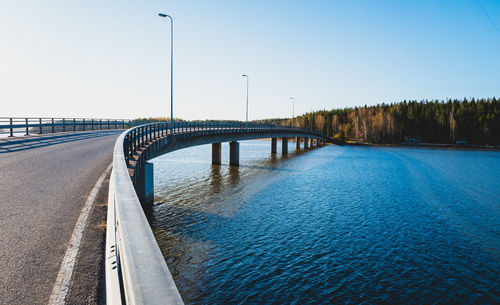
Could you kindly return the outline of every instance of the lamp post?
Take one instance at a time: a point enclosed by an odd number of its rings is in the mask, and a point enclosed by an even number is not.
[[[292,127],[294,127],[294,97],[291,97],[288,99],[292,100]]]
[[[311,114],[310,125],[310,130],[312,131],[313,128],[312,127],[313,117],[314,119],[313,111],[311,107],[310,110],[309,108]]]
[[[167,17],[170,19],[171,31],[171,39],[170,43],[171,51],[170,49],[171,61],[170,71],[171,77],[171,119],[170,134],[173,135],[173,20],[171,16],[166,14],[160,13],[158,15],[163,18]]]
[[[247,82],[246,95],[246,126],[248,126],[248,94],[249,82],[249,78],[247,74],[242,74],[242,76],[246,78]]]

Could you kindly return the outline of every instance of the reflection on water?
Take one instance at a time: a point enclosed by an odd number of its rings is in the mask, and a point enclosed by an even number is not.
[[[210,146],[202,146],[171,153],[155,159],[155,205],[151,211],[151,225],[181,294],[187,304],[268,303],[432,303],[438,300],[445,303],[498,303],[500,295],[498,280],[500,267],[500,152],[488,152],[394,148],[361,148],[329,146],[304,153],[290,150],[290,156],[270,155],[269,141],[246,141],[240,145],[240,167],[228,167],[227,146],[223,146],[223,165],[210,165]]]

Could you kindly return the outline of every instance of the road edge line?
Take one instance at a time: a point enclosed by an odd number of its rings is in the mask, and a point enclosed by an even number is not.
[[[86,226],[89,214],[94,204],[95,199],[100,190],[105,179],[109,174],[112,168],[112,162],[101,175],[91,191],[84,205],[77,221],[64,256],[61,265],[58,275],[54,284],[53,290],[48,302],[49,305],[60,305],[65,304],[65,299],[68,292],[77,256],[84,230]]]

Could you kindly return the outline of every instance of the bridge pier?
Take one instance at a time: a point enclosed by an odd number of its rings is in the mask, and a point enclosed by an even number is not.
[[[212,143],[212,164],[215,165],[220,165],[221,163],[221,143]]]
[[[138,196],[141,203],[147,205],[153,204],[154,200],[154,170],[153,163],[145,162],[142,173],[137,177],[136,186],[136,191]]]
[[[233,141],[229,143],[229,165],[235,166],[239,166],[239,144],[237,141]]]
[[[300,143],[301,139],[300,137],[296,137],[296,150],[300,150],[300,145],[301,147]]]
[[[277,152],[277,138],[271,138],[271,154],[276,154]]]
[[[288,137],[283,137],[282,140],[282,154],[288,154]]]
[[[309,147],[309,138],[305,137],[304,140],[304,149],[308,149]]]

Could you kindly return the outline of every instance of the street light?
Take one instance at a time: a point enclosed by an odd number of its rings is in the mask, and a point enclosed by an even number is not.
[[[170,68],[171,76],[171,119],[170,134],[173,135],[173,20],[171,16],[166,14],[160,13],[158,15],[163,18],[167,17],[170,19],[171,31],[171,39],[170,43],[171,51],[170,49],[171,57],[171,64]]]
[[[288,98],[292,100],[292,127],[294,127],[294,97],[292,97]]]
[[[247,74],[242,74],[242,76],[246,78],[247,82],[246,99],[246,127],[248,124],[248,94],[249,82],[249,78]]]
[[[310,124],[310,128],[312,132],[313,127],[312,129],[313,116],[314,117],[312,108],[309,109],[309,110],[311,114]]]

